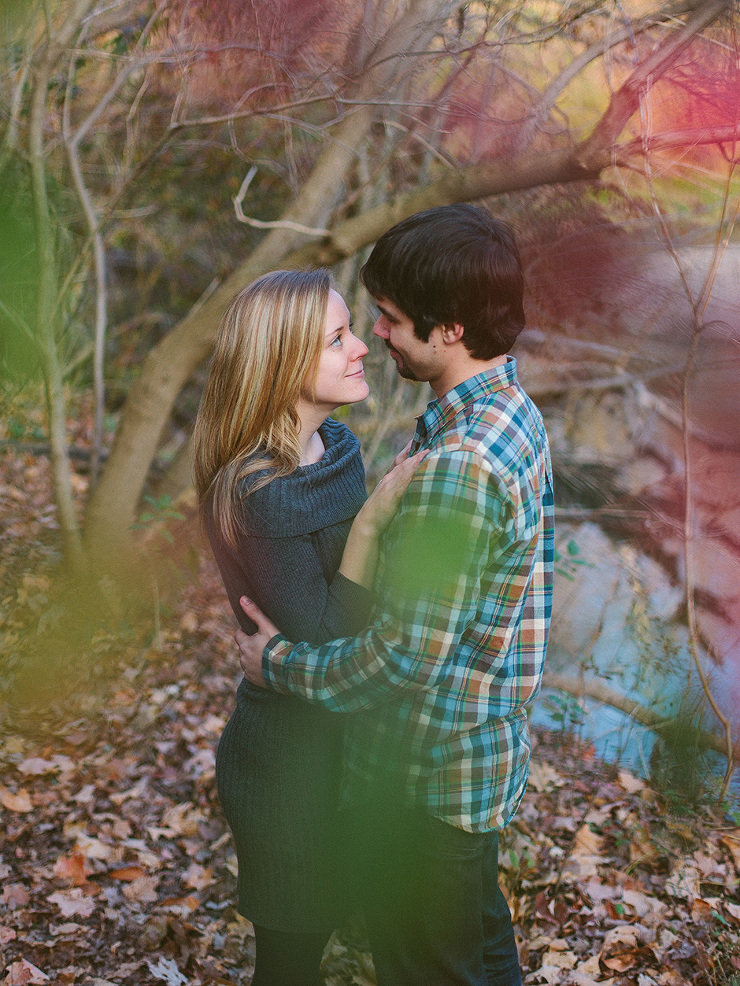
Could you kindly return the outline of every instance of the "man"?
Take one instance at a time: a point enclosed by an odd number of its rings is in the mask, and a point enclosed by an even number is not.
[[[361,636],[319,646],[289,643],[247,599],[242,605],[260,628],[253,637],[237,633],[243,671],[250,681],[347,713],[344,798],[353,815],[353,851],[359,859],[358,882],[379,984],[391,986],[518,986],[521,978],[509,911],[497,883],[497,833],[514,814],[526,786],[529,754],[525,706],[540,685],[551,612],[553,553],[553,497],[548,445],[539,411],[516,383],[516,361],[506,355],[524,325],[522,267],[510,228],[479,207],[455,204],[422,212],[395,225],[378,241],[360,275],[381,313],[372,331],[384,341],[402,377],[430,382],[436,397],[418,421],[410,452],[429,448],[381,542],[372,626]]]

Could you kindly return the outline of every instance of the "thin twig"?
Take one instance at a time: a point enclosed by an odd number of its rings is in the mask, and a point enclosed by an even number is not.
[[[326,236],[330,234],[330,229],[309,227],[290,220],[262,221],[245,215],[242,206],[243,200],[250,185],[258,170],[256,165],[252,165],[246,175],[237,194],[233,200],[236,217],[238,221],[260,229],[286,229],[314,236]]]

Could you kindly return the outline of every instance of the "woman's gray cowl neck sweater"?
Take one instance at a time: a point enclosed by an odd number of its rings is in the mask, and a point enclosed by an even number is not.
[[[237,691],[237,704],[219,743],[216,774],[220,800],[237,848],[239,911],[256,924],[277,930],[300,932],[330,931],[347,911],[346,867],[337,809],[343,718],[299,699],[256,688],[243,679]],[[371,594],[336,572],[352,520],[367,496],[358,439],[343,425],[329,418],[319,429],[326,450],[321,460],[273,481],[243,499],[243,531],[234,549],[223,541],[208,509],[205,513],[206,528],[233,610],[242,628],[251,633],[254,627],[240,609],[239,596],[248,595],[290,640],[318,643],[358,633],[367,623]]]

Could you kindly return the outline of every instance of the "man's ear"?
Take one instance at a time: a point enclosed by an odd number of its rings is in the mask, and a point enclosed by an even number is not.
[[[449,345],[456,343],[464,336],[464,325],[457,323],[445,323],[441,325],[443,343]]]

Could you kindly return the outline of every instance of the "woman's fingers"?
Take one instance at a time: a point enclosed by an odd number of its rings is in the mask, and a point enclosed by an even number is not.
[[[394,466],[389,475],[397,474],[401,476],[408,477],[409,482],[421,462],[429,454],[429,449],[423,448],[412,456],[405,458],[400,462]]]
[[[413,456],[403,459],[399,464],[394,466],[381,480],[379,485],[384,492],[386,491],[393,497],[395,501],[399,499],[410,483],[416,470],[429,451],[428,449],[422,449]]]
[[[412,443],[412,438],[393,460],[393,467],[398,465],[407,459],[410,448]]]
[[[413,456],[405,458],[387,472],[380,480],[371,495],[363,506],[362,512],[365,522],[369,524],[376,534],[380,534],[385,530],[395,514],[402,496],[409,485],[417,468],[428,453],[429,449],[422,449]]]

